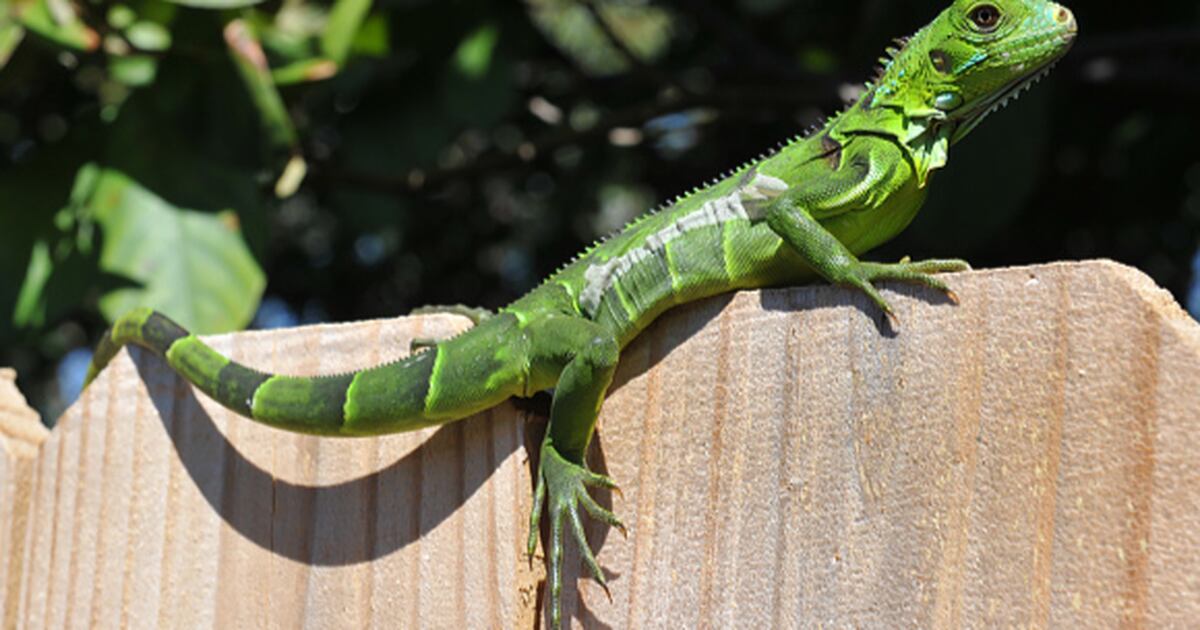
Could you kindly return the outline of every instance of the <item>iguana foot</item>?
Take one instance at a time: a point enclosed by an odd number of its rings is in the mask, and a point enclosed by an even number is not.
[[[550,520],[548,581],[549,589],[550,624],[555,630],[561,627],[561,604],[563,537],[562,533],[565,518],[580,550],[580,554],[592,577],[612,599],[603,573],[587,541],[579,511],[580,506],[593,518],[617,528],[626,535],[626,528],[616,515],[600,506],[588,493],[588,488],[601,487],[621,492],[609,477],[588,471],[585,466],[569,461],[547,440],[543,442],[531,516],[527,552],[531,560],[535,551],[539,532],[538,525],[543,506],[546,505]]]
[[[921,284],[944,293],[956,305],[959,301],[957,294],[943,281],[931,275],[937,273],[967,271],[972,268],[966,261],[955,259],[938,259],[913,262],[906,256],[898,263],[859,262],[849,267],[845,276],[836,280],[841,284],[853,286],[865,292],[872,301],[887,315],[893,326],[898,328],[899,322],[892,308],[874,286],[875,282],[889,280]]]

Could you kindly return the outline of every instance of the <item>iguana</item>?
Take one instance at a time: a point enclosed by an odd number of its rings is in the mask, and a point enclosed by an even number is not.
[[[124,344],[135,343],[163,356],[172,368],[219,404],[256,421],[289,431],[332,436],[366,436],[411,430],[461,419],[511,398],[553,389],[548,429],[541,444],[527,550],[532,558],[543,508],[549,513],[548,571],[550,623],[559,628],[564,525],[576,541],[589,574],[608,592],[607,582],[586,540],[579,510],[624,532],[621,520],[590,497],[589,488],[617,488],[611,478],[587,470],[584,457],[622,349],[666,308],[738,289],[792,284],[820,278],[863,291],[895,323],[892,309],[873,283],[888,280],[918,283],[958,299],[935,273],[969,269],[961,260],[902,261],[890,264],[860,261],[858,255],[890,239],[908,225],[924,201],[932,173],[946,164],[949,147],[1038,79],[1070,48],[1078,28],[1070,10],[1046,0],[957,0],[927,26],[889,50],[879,72],[853,104],[818,129],[645,216],[592,247],[521,298],[494,313],[470,310],[477,325],[459,336],[437,342],[397,362],[336,376],[300,377],[267,374],[229,360],[161,314],[142,308],[120,318],[99,344],[87,377],[89,383]]]

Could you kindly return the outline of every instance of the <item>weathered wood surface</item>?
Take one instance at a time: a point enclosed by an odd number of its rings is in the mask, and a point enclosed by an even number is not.
[[[670,312],[626,351],[602,419],[595,464],[623,483],[624,497],[601,495],[630,525],[629,540],[593,523],[588,529],[613,588],[614,602],[582,576],[577,554],[569,554],[565,615],[585,627],[1183,627],[1200,617],[1200,328],[1142,274],[1111,263],[1093,262],[960,274],[949,278],[963,299],[956,307],[919,288],[888,287],[904,327],[893,335],[859,295],[828,287],[741,293]],[[22,627],[533,627],[540,599],[541,559],[528,566],[522,553],[531,486],[528,458],[544,420],[511,404],[458,424],[384,439],[334,440],[286,434],[237,418],[183,384],[147,353],[122,354],[51,432],[30,475],[24,545],[0,553],[10,572],[3,619]],[[214,337],[214,346],[255,367],[305,374],[340,371],[401,356],[414,336],[450,334],[466,322],[446,315]],[[12,507],[5,504],[3,529],[12,541]],[[11,470],[0,463],[0,481],[12,486]]]
[[[4,629],[17,626],[18,612],[17,599],[24,570],[24,555],[18,552],[26,547],[26,537],[29,531],[28,512],[33,503],[29,494],[35,461],[40,445],[50,435],[36,412],[29,407],[15,384],[16,373],[11,368],[0,368],[0,623]]]

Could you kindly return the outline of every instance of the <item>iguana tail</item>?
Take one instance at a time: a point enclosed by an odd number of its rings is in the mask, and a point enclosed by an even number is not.
[[[475,351],[467,334],[396,362],[348,374],[313,377],[280,376],[262,372],[227,359],[167,317],[146,307],[123,315],[103,337],[96,350],[84,384],[89,384],[125,344],[136,344],[162,356],[175,371],[221,405],[245,417],[286,430],[312,434],[353,436],[400,432],[448,422],[485,409],[523,391],[523,372],[490,361],[452,361],[453,355]],[[492,318],[500,325],[512,317]],[[447,368],[446,363],[462,366],[456,369]],[[456,383],[483,384],[462,386]]]

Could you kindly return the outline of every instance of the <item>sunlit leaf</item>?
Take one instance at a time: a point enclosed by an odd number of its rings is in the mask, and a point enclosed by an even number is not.
[[[18,328],[39,327],[44,324],[45,318],[44,298],[46,285],[50,278],[53,268],[49,244],[44,240],[39,240],[34,243],[25,278],[19,291],[13,315],[13,322]]]
[[[338,64],[332,60],[318,58],[299,61],[271,70],[271,77],[276,85],[288,85],[323,80],[336,75],[338,70]]]
[[[452,70],[446,74],[442,81],[438,117],[453,125],[461,124],[487,126],[495,123],[514,108],[519,97],[514,77],[515,71],[514,60],[500,44],[500,28],[485,23],[462,38],[448,62]],[[455,159],[452,154],[446,164],[454,164]]]
[[[274,16],[264,12],[257,11],[244,13],[241,17],[258,37],[271,59],[278,60],[284,64],[310,59],[315,56],[314,46],[324,29],[328,16],[328,9],[318,4],[302,2],[284,2]]]
[[[39,239],[34,243],[27,270],[13,313],[12,323],[20,330],[45,330],[63,317],[79,308],[80,303],[102,285],[114,286],[111,279],[101,277],[96,268],[96,258],[87,251],[73,247],[69,237],[60,237],[55,240]]]
[[[30,0],[12,5],[11,13],[26,29],[59,45],[83,51],[95,50],[99,46],[100,38],[96,31],[89,27],[80,20],[72,5],[54,0]]]
[[[527,5],[534,22],[556,46],[575,59],[584,68],[595,75],[610,75],[628,69],[629,61],[613,44],[589,11],[576,0],[528,0]],[[637,4],[596,0],[597,10],[624,46],[643,61],[652,61],[664,53],[670,40],[672,22],[670,14],[662,8],[648,4]]]
[[[321,37],[321,49],[325,56],[340,64],[344,62],[350,50],[356,36],[371,5],[371,0],[337,0],[329,14],[328,21]]]
[[[265,283],[264,275],[242,240],[234,212],[208,213],[177,208],[117,170],[103,168],[88,203],[89,211],[104,233],[99,265],[102,270],[140,283],[138,287],[117,289],[101,297],[100,308],[110,322],[134,307],[148,306],[165,312],[191,330],[208,333],[240,329],[250,321],[260,300]]]
[[[108,11],[107,18],[108,24],[113,28],[119,30],[123,30],[127,28],[136,21],[137,15],[131,8],[123,4],[117,4],[110,7]]]
[[[283,172],[277,181],[275,187],[275,191],[276,197],[282,199],[290,197],[296,193],[303,181],[307,173],[307,164],[303,157],[299,155],[295,155],[288,162]]]
[[[385,16],[381,14],[375,14],[367,18],[360,27],[353,43],[351,51],[354,55],[373,57],[386,57],[390,51],[390,39],[388,22]]]
[[[160,59],[160,68],[152,88],[135,90],[113,122],[105,127],[103,164],[120,171],[175,206],[213,213],[234,208],[241,220],[243,234],[253,248],[262,244],[265,214],[262,204],[263,135],[259,116],[236,73],[220,55],[222,48],[216,47],[214,56],[206,63],[170,56]],[[225,68],[220,74],[211,71],[213,65]]]
[[[265,54],[258,40],[245,21],[239,20],[231,20],[224,30],[224,36],[231,55],[248,90],[260,114],[272,145],[277,149],[292,150],[297,144],[297,134],[269,70]]]
[[[478,78],[487,73],[498,36],[498,31],[494,26],[486,25],[474,31],[461,41],[455,53],[455,64],[458,70],[465,76],[469,78]]]
[[[145,51],[165,51],[171,46],[171,34],[163,25],[147,21],[140,21],[131,25],[126,32],[126,36],[131,43],[138,48]]]
[[[21,25],[11,20],[6,16],[0,16],[0,70],[5,66],[13,53],[24,37],[24,30]]]
[[[135,87],[146,85],[153,82],[157,71],[157,59],[148,55],[127,55],[123,56],[112,56],[109,60],[109,69],[113,78],[126,86]]]

